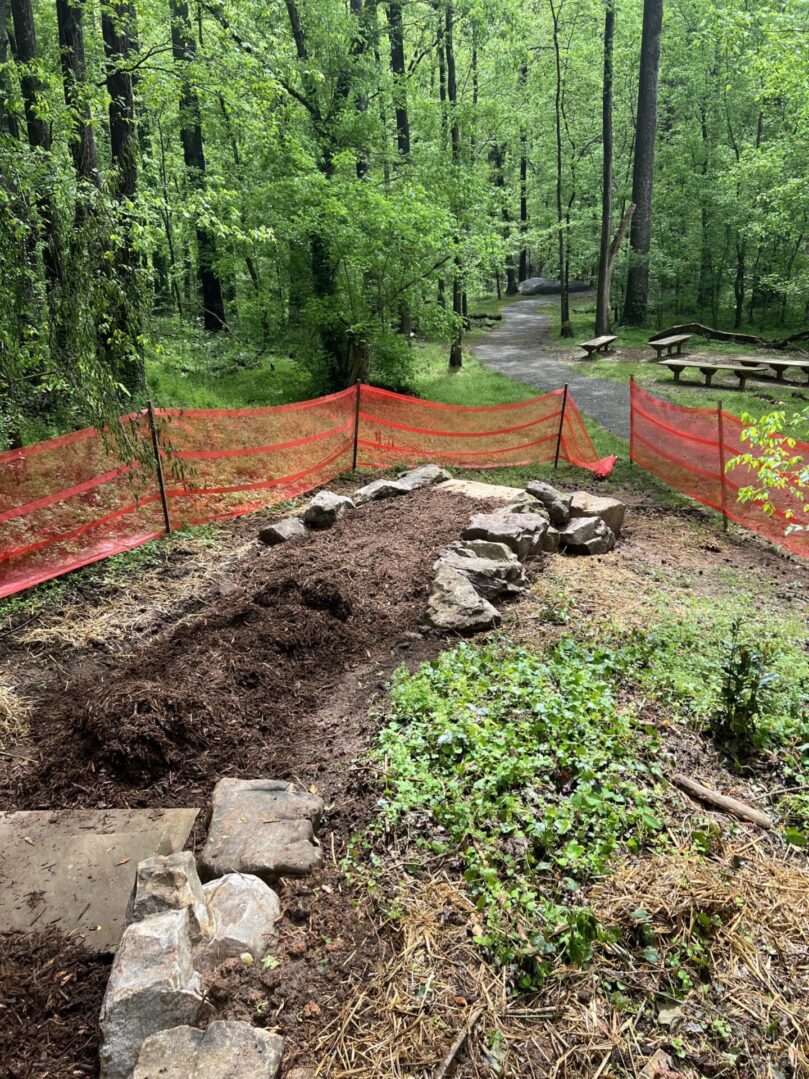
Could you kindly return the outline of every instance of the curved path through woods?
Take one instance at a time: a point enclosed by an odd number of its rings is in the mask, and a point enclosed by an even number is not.
[[[543,391],[558,389],[567,383],[579,410],[619,437],[628,438],[630,430],[629,393],[627,386],[620,383],[579,373],[573,365],[558,358],[556,342],[549,348],[549,338],[558,314],[558,297],[526,298],[502,308],[503,320],[472,350],[478,359],[494,370]]]

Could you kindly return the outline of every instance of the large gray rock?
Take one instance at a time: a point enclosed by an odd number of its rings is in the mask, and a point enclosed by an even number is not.
[[[225,778],[219,781],[214,790],[212,819],[200,862],[204,876],[217,877],[229,873],[251,873],[270,883],[283,876],[302,876],[319,867],[323,861],[322,851],[314,840],[314,829],[320,821],[324,808],[322,799],[285,782],[270,780],[244,780]]]
[[[542,543],[542,551],[546,553],[555,553],[559,551],[561,540],[561,532],[553,526],[550,526],[544,536]]]
[[[548,513],[551,523],[555,528],[565,527],[570,517],[571,497],[564,495],[551,485],[540,481],[533,481],[526,485],[526,493],[538,499]]]
[[[600,517],[574,517],[569,523],[560,536],[562,546],[576,553],[593,555],[607,553],[615,547],[615,535]]]
[[[577,491],[571,497],[570,507],[571,517],[600,517],[616,536],[620,535],[624,523],[626,508],[625,504],[614,498],[598,496],[582,491]]]
[[[510,559],[501,558],[497,559],[476,556],[453,545],[441,552],[433,568],[437,571],[443,566],[447,566],[461,573],[472,585],[479,594],[490,600],[517,595],[525,591],[527,584],[523,567],[514,554],[509,551]]]
[[[472,519],[469,525],[462,533],[463,539],[479,539],[504,543],[522,560],[534,554],[541,549],[542,539],[548,527],[548,520],[539,514],[525,513],[512,513],[505,510],[499,510],[492,513],[476,514]]]
[[[256,960],[262,959],[277,938],[277,922],[280,916],[280,903],[277,895],[267,884],[254,875],[232,873],[206,884],[203,890],[212,924],[210,932],[194,949],[194,966],[201,971],[206,971],[229,959],[248,953]]]
[[[469,633],[494,627],[500,623],[500,614],[486,599],[477,592],[465,575],[450,566],[444,565],[439,568],[434,581],[428,603],[427,618],[431,625],[438,629],[449,632]]]
[[[164,856],[158,856],[142,861],[138,866],[130,920],[139,921],[152,915],[189,908],[189,927],[192,940],[196,941],[209,932],[211,924],[205,898],[193,854],[187,850]]]
[[[259,530],[258,537],[261,542],[269,546],[273,546],[290,540],[304,537],[307,533],[307,529],[299,517],[292,516],[272,522]]]
[[[521,497],[505,507],[506,511],[512,513],[533,513],[543,517],[550,523],[550,517],[546,509],[539,500],[524,492]]]
[[[369,483],[356,491],[353,496],[353,503],[358,507],[373,501],[410,494],[410,488],[399,480],[388,478],[380,478]]]
[[[188,909],[155,915],[129,925],[123,935],[114,960],[99,1019],[101,1032],[100,1079],[130,1079],[143,1041],[151,1035],[170,1027],[197,1022],[203,1004],[201,980],[193,968]]]
[[[316,529],[326,529],[335,524],[344,514],[347,510],[353,508],[354,504],[351,498],[328,491],[320,491],[311,501],[304,512],[303,519],[306,525]]]
[[[561,293],[561,284],[558,280],[548,279],[540,277],[534,277],[526,279],[518,285],[519,292],[523,295],[546,295]],[[591,286],[579,280],[571,279],[568,283],[568,292],[573,293],[588,291]]]
[[[283,1038],[266,1030],[235,1021],[214,1021],[204,1031],[185,1025],[165,1030],[148,1038],[141,1047],[133,1079],[275,1079],[279,1072],[282,1058],[284,1042]]]
[[[518,562],[516,554],[512,551],[505,544],[486,540],[459,540],[450,544],[446,549],[466,558],[482,558],[491,559],[495,561]]]
[[[452,479],[448,471],[434,464],[427,464],[399,473],[398,481],[412,491]]]

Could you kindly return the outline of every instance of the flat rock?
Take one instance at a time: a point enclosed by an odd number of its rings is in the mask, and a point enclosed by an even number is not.
[[[322,851],[314,840],[314,829],[320,821],[324,808],[322,799],[286,782],[270,780],[244,780],[225,778],[219,781],[214,789],[212,818],[206,842],[199,863],[205,877],[217,877],[229,873],[251,873],[270,883],[283,876],[303,876],[322,864]]]
[[[570,511],[572,517],[600,517],[616,537],[620,535],[624,522],[626,508],[625,504],[618,500],[613,498],[598,496],[582,491],[577,491],[571,497]]]
[[[483,540],[459,540],[450,544],[447,549],[463,557],[492,559],[496,561],[519,562],[515,553],[503,543]]]
[[[548,513],[545,508],[539,500],[530,495],[523,493],[523,495],[514,502],[509,504],[505,508],[507,512],[516,513],[535,513],[546,518],[550,524],[550,518]]]
[[[530,513],[511,513],[506,510],[499,510],[492,513],[476,514],[462,534],[463,539],[481,539],[506,544],[521,561],[541,550],[542,539],[548,527],[548,521],[544,516]]]
[[[527,582],[522,565],[513,553],[511,559],[494,559],[471,555],[465,551],[450,547],[442,551],[433,568],[437,571],[444,566],[448,566],[460,572],[472,585],[479,594],[490,600],[520,595],[527,587]]]
[[[491,628],[500,624],[501,617],[496,608],[477,592],[466,576],[451,566],[443,565],[439,569],[434,580],[428,603],[427,618],[431,625],[440,630],[461,633],[469,633]]]
[[[213,928],[193,854],[187,850],[145,860],[138,865],[135,889],[129,921],[138,921],[151,915],[164,913],[171,910],[182,910],[188,908],[191,938],[195,941],[208,934]]]
[[[560,540],[563,547],[571,550],[575,553],[592,555],[608,553],[615,547],[615,535],[600,517],[574,517],[561,533]]]
[[[274,546],[287,541],[307,536],[307,530],[301,519],[295,516],[291,516],[273,522],[261,528],[258,534],[259,540],[266,545]]]
[[[410,494],[411,489],[402,482],[398,480],[384,477],[373,481],[359,489],[353,494],[353,503],[358,507],[373,501]]]
[[[490,484],[484,482],[454,479],[437,484],[436,490],[451,493],[460,494],[474,500],[488,500],[504,502],[514,502],[525,492],[520,488],[503,485]]]
[[[354,507],[354,503],[351,498],[328,491],[321,491],[311,500],[304,513],[303,517],[304,523],[312,528],[323,529],[331,527],[342,517],[347,510]]]
[[[408,490],[412,491],[437,484],[451,479],[449,472],[434,464],[427,464],[399,473],[398,481],[406,486]]]
[[[167,1028],[196,1022],[203,1006],[201,979],[193,967],[188,910],[154,915],[129,925],[123,935],[114,960],[99,1019],[101,1032],[100,1061],[100,1079],[131,1079],[142,1043],[151,1035]]]
[[[199,812],[198,808],[165,810],[55,810],[0,813],[0,932],[28,932],[37,927],[52,926],[67,934],[79,934],[86,946],[94,952],[113,953],[126,923],[127,910],[139,863],[155,854],[167,854],[182,849]]]
[[[211,931],[194,950],[194,965],[197,970],[206,971],[229,959],[248,953],[256,960],[262,959],[277,938],[276,924],[280,916],[280,904],[277,894],[263,881],[252,874],[228,874],[205,885],[203,891],[211,921]]]
[[[526,484],[526,492],[537,499],[543,506],[548,514],[552,525],[557,528],[565,526],[571,517],[571,496],[564,495],[551,485],[539,480]]]
[[[186,1025],[172,1027],[148,1038],[141,1047],[133,1079],[275,1079],[279,1072],[282,1058],[284,1042],[283,1037],[239,1021],[214,1021],[203,1031]]]

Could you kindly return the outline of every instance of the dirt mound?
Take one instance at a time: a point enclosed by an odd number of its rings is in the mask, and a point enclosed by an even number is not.
[[[86,951],[80,944],[55,932],[44,932],[35,936],[19,934],[0,935],[0,984],[2,988],[2,1021],[0,1025],[0,1071],[6,1079],[41,1079],[46,1076],[89,1076],[97,1074],[97,1031],[96,1022],[109,973],[109,960]]]
[[[202,805],[221,775],[295,777],[300,766],[290,748],[307,716],[322,707],[346,671],[378,657],[389,657],[406,634],[421,626],[432,577],[431,566],[441,548],[459,535],[478,505],[463,497],[424,490],[402,499],[375,503],[349,515],[328,532],[314,534],[295,545],[251,552],[238,569],[235,587],[163,639],[150,643],[125,658],[105,657],[68,687],[35,702],[31,757],[10,767],[1,807],[17,809],[125,803],[129,805]]]

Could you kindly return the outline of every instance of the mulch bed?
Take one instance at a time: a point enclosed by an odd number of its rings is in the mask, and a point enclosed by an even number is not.
[[[321,831],[327,866],[304,881],[283,881],[279,889],[283,911],[277,957],[283,961],[279,969],[229,963],[208,977],[208,1018],[244,1018],[287,1035],[286,1064],[313,1062],[318,1034],[356,992],[370,966],[379,962],[386,948],[337,868],[351,835],[371,820],[376,794],[366,769],[357,764],[373,724],[367,712],[397,665],[433,656],[442,643],[425,635],[423,621],[436,555],[484,505],[462,497],[426,491],[364,507],[329,531],[269,550],[259,548],[237,567],[233,589],[171,632],[123,657],[85,653],[78,675],[74,664],[61,684],[31,698],[30,739],[21,757],[0,759],[0,809],[201,806],[208,809],[213,785],[221,776],[286,778],[318,791],[327,803],[327,821]],[[109,966],[104,960],[84,959],[73,944],[56,963],[72,977],[65,985],[71,1040],[59,1041],[49,1025],[55,989],[36,977],[9,996],[3,979],[3,1002],[13,1018],[16,1079],[96,1074],[97,1018]],[[57,946],[39,963],[37,938],[18,938],[19,971],[40,969]],[[192,843],[204,839],[204,813]]]

